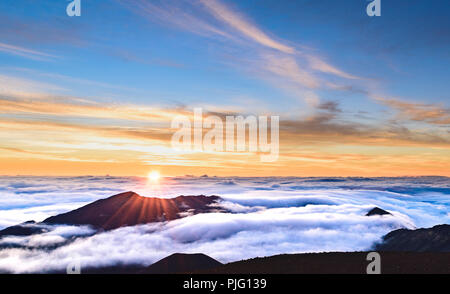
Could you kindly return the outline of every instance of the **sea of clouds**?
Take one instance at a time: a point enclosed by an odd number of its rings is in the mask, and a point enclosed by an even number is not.
[[[95,230],[86,226],[70,226],[46,225],[43,233],[30,236],[13,236],[0,238],[0,271],[18,273],[45,272],[65,269],[69,263],[80,262],[82,267],[98,267],[122,264],[137,264],[148,265],[175,252],[194,253],[204,253],[222,262],[228,262],[260,256],[267,256],[284,253],[369,250],[383,235],[397,228],[429,227],[437,224],[450,223],[450,179],[443,177],[365,178],[299,178],[287,177],[245,178],[191,177],[163,178],[159,184],[151,184],[146,179],[137,177],[87,177],[0,177],[0,228],[31,220],[42,221],[47,217],[74,209],[96,200],[126,191],[134,191],[143,196],[164,197],[173,197],[181,195],[220,195],[223,200],[219,205],[228,209],[228,213],[199,214],[168,222],[126,227],[95,234]],[[372,207],[379,207],[393,213],[385,216],[364,216]]]

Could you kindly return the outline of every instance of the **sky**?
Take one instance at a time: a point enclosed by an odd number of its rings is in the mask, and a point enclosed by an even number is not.
[[[274,176],[375,176],[450,175],[450,12],[446,1],[402,0],[382,2],[382,16],[367,17],[365,0],[336,1],[212,0],[134,0],[82,1],[81,17],[70,17],[65,13],[69,0],[2,0],[0,4],[0,175],[94,175],[143,176],[155,169],[163,175]],[[253,152],[183,151],[172,149],[171,138],[175,130],[171,126],[172,119],[181,114],[191,117],[195,107],[202,107],[204,115],[279,115],[280,147],[278,161],[261,163],[259,154]]]

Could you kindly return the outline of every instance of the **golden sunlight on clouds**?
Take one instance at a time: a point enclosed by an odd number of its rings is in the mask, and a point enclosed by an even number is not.
[[[213,152],[181,151],[173,149],[170,142],[173,131],[170,127],[171,119],[180,113],[192,118],[192,111],[182,108],[151,108],[139,105],[115,106],[101,106],[87,101],[82,105],[75,99],[68,98],[56,102],[49,99],[37,99],[32,101],[17,97],[8,99],[0,99],[0,174],[13,175],[19,174],[42,175],[128,175],[149,176],[149,180],[157,182],[159,172],[168,176],[191,174],[195,175],[242,176],[391,176],[416,175],[450,175],[450,142],[448,137],[441,134],[380,125],[363,125],[352,122],[341,122],[333,120],[339,113],[336,105],[321,105],[317,108],[322,112],[303,119],[280,121],[280,156],[277,162],[265,163],[260,161],[260,154],[253,152]],[[216,108],[214,114],[223,117],[230,112]],[[149,175],[149,170],[155,171]]]
[[[424,121],[435,124],[439,124],[446,125],[450,124],[450,109],[446,108],[441,105],[437,105],[420,103],[415,103],[409,102],[394,98],[389,98],[375,97],[376,100],[397,110],[399,118],[405,118],[410,119],[416,121]]]

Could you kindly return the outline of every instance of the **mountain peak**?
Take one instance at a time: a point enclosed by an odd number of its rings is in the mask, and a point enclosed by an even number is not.
[[[149,274],[164,274],[183,273],[187,273],[197,271],[207,270],[215,268],[222,265],[220,262],[204,254],[200,253],[190,254],[180,253],[176,253],[162,259],[146,268],[142,273]]]
[[[366,214],[366,216],[379,215],[390,215],[392,214],[378,207],[376,207],[372,209]]]
[[[90,225],[97,228],[108,230],[125,226],[173,220],[192,214],[212,212],[220,211],[220,209],[212,205],[220,200],[220,197],[214,196],[182,196],[167,199],[151,197],[144,197],[132,191],[121,193],[105,199],[98,200],[87,205],[72,211],[48,218],[43,222],[50,224]]]
[[[108,198],[106,199],[117,198],[125,198],[140,197],[144,197],[138,194],[133,191],[128,191],[126,192],[121,193],[111,196]]]

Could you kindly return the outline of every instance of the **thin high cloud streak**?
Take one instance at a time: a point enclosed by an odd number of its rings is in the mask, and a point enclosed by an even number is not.
[[[321,87],[327,87],[328,83],[324,82],[325,77],[319,77],[319,73],[330,75],[334,77],[353,80],[360,78],[335,67],[316,54],[310,53],[308,49],[303,46],[289,43],[265,32],[235,8],[216,0],[210,1],[151,1],[141,0],[125,1],[117,0],[122,4],[151,21],[164,25],[169,25],[181,30],[219,40],[227,40],[226,49],[222,48],[223,56],[232,55],[228,60],[231,65],[249,73],[270,81],[274,85],[299,96],[309,104],[316,105],[319,99],[317,95],[309,90]],[[227,50],[236,51],[237,47],[240,54],[230,54]]]
[[[31,79],[19,78],[15,76],[9,75],[0,74],[0,94],[3,100],[25,99],[44,98],[44,97],[48,99],[55,92],[60,91],[64,91],[64,88],[50,83],[41,82]]]
[[[0,245],[12,244],[17,247],[0,250],[0,271],[20,273],[64,270],[69,263],[80,260],[82,267],[95,267],[119,264],[139,264],[148,265],[174,252],[203,252],[223,262],[227,262],[259,256],[266,256],[283,253],[367,250],[385,234],[396,228],[427,227],[443,223],[450,223],[450,183],[446,177],[386,178],[303,178],[285,177],[252,178],[232,177],[226,178],[185,176],[165,179],[166,189],[157,190],[147,185],[145,179],[134,177],[60,177],[56,178],[34,177],[0,177],[0,220],[4,219],[5,213],[17,214],[16,223],[30,219],[23,218],[23,211],[33,210],[47,216],[53,213],[49,207],[59,207],[60,211],[74,209],[88,202],[126,190],[133,190],[145,196],[173,197],[180,195],[216,194],[224,199],[219,205],[228,209],[231,213],[200,214],[169,222],[121,228],[91,236],[93,231],[87,227],[61,226],[47,226],[48,231],[42,234],[25,237],[8,237],[1,240]],[[389,211],[394,215],[366,217],[365,213],[376,206]],[[26,250],[22,246],[30,246]]]
[[[254,25],[249,22],[245,17],[232,10],[223,4],[218,1],[214,0],[210,1],[200,0],[200,1],[209,11],[214,17],[222,22],[227,25],[233,28],[245,36],[262,45],[271,48],[278,50],[282,52],[292,54],[296,52],[294,48],[273,39]]]
[[[0,42],[0,52],[27,58],[29,59],[43,61],[54,60],[52,59],[58,58],[57,56],[46,53],[40,51],[34,50],[19,46],[11,44],[8,44]]]

